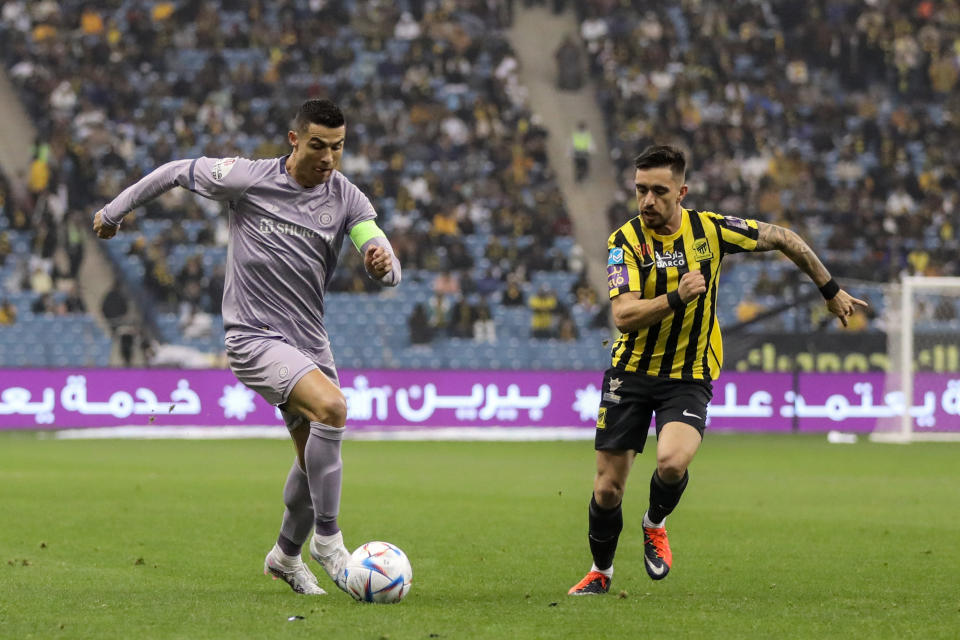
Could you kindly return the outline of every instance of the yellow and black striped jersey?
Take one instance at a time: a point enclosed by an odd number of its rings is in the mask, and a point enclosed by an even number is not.
[[[707,291],[688,304],[683,311],[677,311],[647,328],[621,335],[612,348],[612,366],[628,371],[659,377],[690,380],[714,380],[719,373],[723,359],[722,341],[716,314],[717,284],[721,261],[725,255],[756,250],[758,231],[758,222],[713,213],[681,209],[682,222],[678,231],[668,236],[660,236],[645,226],[638,215],[610,235],[608,242],[608,286],[611,299],[626,292],[639,292],[643,298],[651,299],[677,289],[681,275],[697,268],[704,274]]]

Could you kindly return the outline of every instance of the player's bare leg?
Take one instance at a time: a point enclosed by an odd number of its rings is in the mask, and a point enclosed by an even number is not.
[[[657,467],[651,478],[650,493],[650,505],[643,519],[645,562],[645,567],[651,579],[658,580],[666,577],[672,565],[672,555],[665,528],[665,519],[677,505],[687,485],[689,475],[687,469],[698,449],[702,439],[700,433],[692,426],[679,422],[669,422],[661,429],[657,447]]]
[[[613,561],[623,521],[621,505],[627,479],[637,453],[632,450],[619,451],[597,450],[597,470],[589,510],[589,532],[588,537],[593,559],[593,565],[587,575],[568,591],[568,595],[588,595],[607,593],[613,573]]]
[[[310,554],[321,565],[338,587],[344,588],[344,569],[349,558],[337,521],[342,481],[341,443],[347,411],[345,399],[340,389],[319,370],[314,370],[303,376],[294,387],[284,408],[290,414],[302,416],[310,425],[302,455],[304,461],[314,512],[315,533],[310,543]]]

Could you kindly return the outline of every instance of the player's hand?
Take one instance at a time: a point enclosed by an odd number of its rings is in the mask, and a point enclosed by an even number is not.
[[[364,257],[364,265],[367,273],[376,279],[380,280],[392,270],[392,261],[389,253],[385,248],[378,246],[371,246],[367,248]]]
[[[847,318],[853,315],[856,311],[858,306],[866,308],[869,305],[864,301],[853,297],[841,289],[834,297],[826,302],[828,310],[839,318],[844,327],[848,327],[848,322]]]
[[[698,270],[692,270],[684,274],[681,278],[678,287],[678,293],[681,299],[684,303],[688,303],[706,291],[706,282],[703,273]]]
[[[93,225],[93,229],[99,238],[104,239],[109,239],[115,236],[119,228],[119,225],[110,225],[103,221],[103,211],[101,208],[95,215]]]

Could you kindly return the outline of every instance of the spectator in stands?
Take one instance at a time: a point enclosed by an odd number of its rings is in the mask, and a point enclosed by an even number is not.
[[[473,336],[475,341],[480,342],[486,342],[492,344],[496,342],[496,327],[489,304],[486,297],[482,297],[474,307],[473,322]]]
[[[35,293],[42,295],[50,293],[53,289],[53,280],[44,262],[39,260],[35,260],[29,280],[29,289]]]
[[[0,304],[0,325],[5,326],[10,326],[16,323],[17,316],[17,312],[16,308],[8,299],[4,299]]]
[[[735,314],[738,322],[743,323],[751,321],[764,311],[765,307],[756,300],[750,293],[746,293],[738,303],[735,310]]]
[[[79,291],[78,285],[73,281],[69,286],[64,302],[67,313],[86,313],[86,305]]]
[[[55,301],[52,293],[47,292],[40,295],[34,299],[31,305],[31,312],[36,315],[46,315],[56,313],[56,301]]]
[[[429,300],[427,312],[428,312],[429,324],[434,336],[445,335],[448,329],[451,306],[449,299],[444,295],[440,293],[434,293]]]
[[[557,89],[568,91],[575,91],[580,89],[583,83],[583,63],[581,49],[569,33],[563,40],[554,53],[554,57],[557,68]]]
[[[508,307],[525,306],[526,303],[524,293],[520,287],[516,277],[510,276],[507,280],[507,286],[501,297],[501,304]]]
[[[473,308],[463,295],[458,296],[451,312],[451,318],[449,324],[449,334],[451,337],[464,338],[469,338],[473,336],[474,311]]]
[[[581,182],[589,176],[590,166],[590,157],[595,152],[595,147],[592,136],[585,121],[580,121],[572,135],[571,139],[574,170],[574,177],[576,182]]]
[[[539,339],[552,338],[556,336],[556,314],[559,304],[555,294],[548,285],[543,284],[529,300],[529,306],[533,312],[531,319],[531,337]]]
[[[104,297],[101,304],[101,313],[110,326],[115,342],[120,342],[121,352],[127,354],[124,360],[127,367],[132,360],[133,342],[133,335],[125,330],[128,325],[129,306],[127,297],[124,292],[120,280],[116,279]]]
[[[575,322],[569,311],[563,310],[559,315],[557,333],[557,337],[560,341],[567,342],[573,342],[579,340],[579,332]]]
[[[433,279],[433,289],[434,293],[446,296],[455,296],[461,293],[460,279],[456,274],[448,269],[445,269]]]
[[[433,329],[426,309],[423,304],[418,302],[414,306],[412,313],[408,320],[409,334],[411,345],[425,345],[430,343],[433,338]]]
[[[5,266],[8,256],[12,253],[12,249],[10,241],[9,235],[5,230],[0,233],[0,267]]]

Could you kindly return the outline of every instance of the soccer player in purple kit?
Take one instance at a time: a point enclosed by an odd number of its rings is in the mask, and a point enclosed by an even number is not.
[[[323,320],[325,287],[331,280],[345,233],[363,256],[366,273],[386,286],[397,286],[401,277],[400,265],[387,238],[375,222],[376,212],[366,196],[337,170],[344,146],[346,127],[342,112],[331,100],[307,100],[300,108],[288,137],[292,150],[286,157],[259,160],[199,157],[166,163],[134,184],[94,215],[94,230],[101,239],[114,237],[124,215],[179,185],[209,199],[228,202],[229,236],[223,306],[226,351],[231,369],[240,381],[280,409],[296,448],[297,458],[289,472],[283,492],[285,509],[277,542],[265,558],[263,571],[287,582],[296,593],[320,595],[325,593],[301,558],[302,547],[310,539],[309,552],[340,589],[344,589],[344,569],[349,556],[337,522],[342,480],[341,443],[347,412]]]

